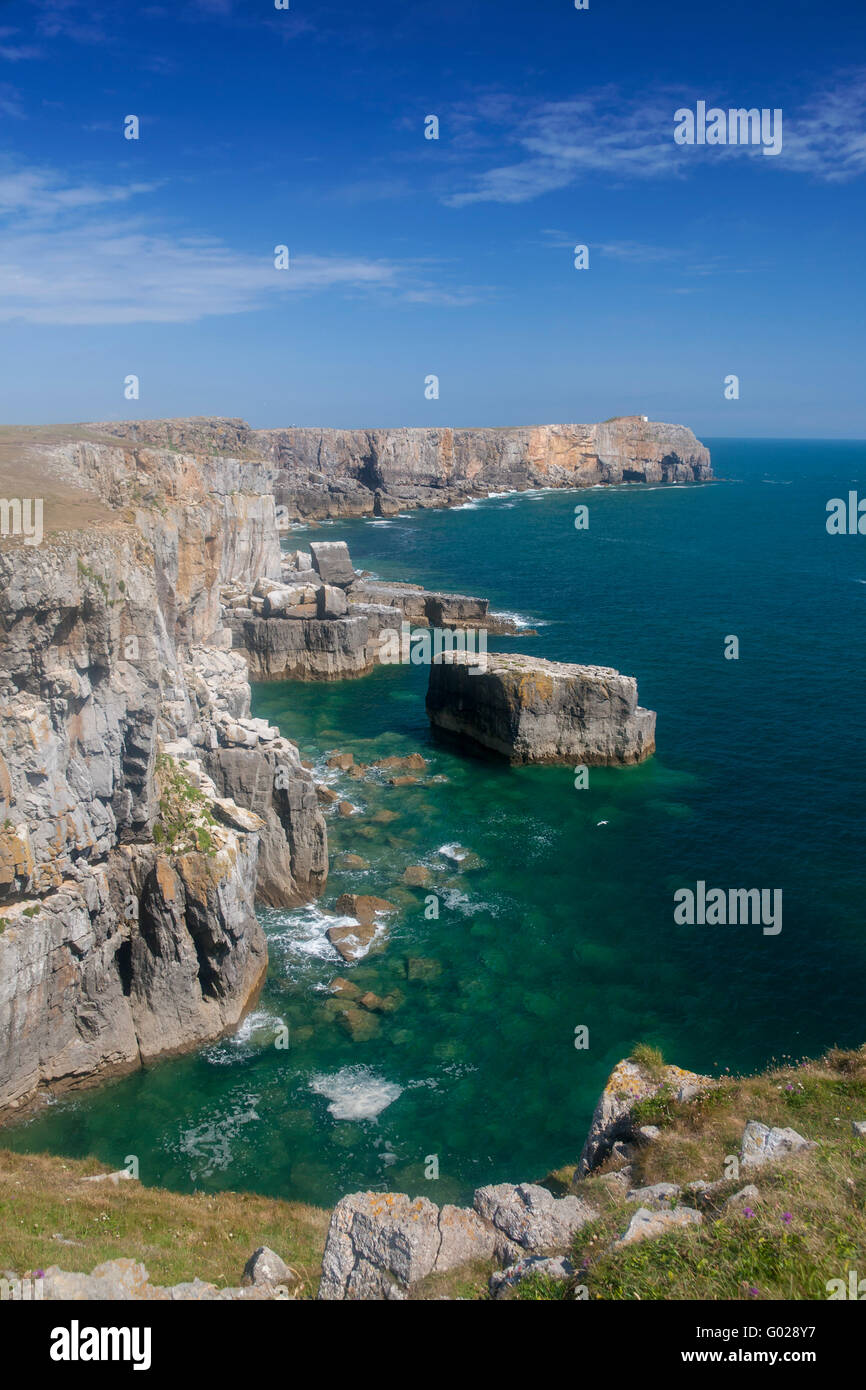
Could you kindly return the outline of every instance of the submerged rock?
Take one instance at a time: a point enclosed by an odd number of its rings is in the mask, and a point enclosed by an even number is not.
[[[517,763],[570,763],[627,765],[643,761],[655,751],[655,713],[637,705],[637,681],[610,668],[557,663],[518,654],[445,652],[431,664],[426,704],[428,716],[435,729],[466,738]]]

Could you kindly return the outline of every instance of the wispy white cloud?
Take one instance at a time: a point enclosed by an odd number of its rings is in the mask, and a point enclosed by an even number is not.
[[[461,306],[477,297],[470,287],[449,284],[438,268],[419,262],[401,262],[355,255],[291,253],[289,270],[276,270],[273,247],[263,247],[260,255],[232,248],[216,237],[169,232],[129,209],[119,216],[117,207],[151,191],[154,185],[74,183],[43,169],[17,169],[0,173],[0,221],[9,224],[0,246],[0,321],[18,320],[41,324],[122,324],[138,322],[177,323],[259,310],[292,295],[337,291],[352,294],[378,293],[404,302]]]
[[[811,98],[800,111],[785,122],[783,151],[778,161],[787,168],[815,175],[829,182],[845,182],[866,172],[866,68],[848,74],[831,89]]]
[[[24,119],[24,111],[20,99],[20,93],[8,83],[0,82],[0,114],[16,119]]]
[[[699,167],[705,168],[709,159],[752,158],[762,153],[758,145],[678,146],[673,139],[675,109],[702,99],[725,108],[744,104],[737,96],[726,101],[720,93],[690,93],[657,90],[650,95],[628,95],[608,86],[572,100],[538,103],[522,107],[503,95],[482,94],[475,103],[462,103],[451,114],[455,155],[464,153],[467,169],[458,185],[447,187],[441,198],[452,208],[485,202],[520,204],[573,185],[589,176],[609,178],[613,182],[685,177]],[[797,108],[783,109],[784,142],[780,156],[764,164],[831,182],[846,181],[866,171],[866,70],[845,73],[832,88],[817,93]],[[493,140],[497,148],[511,156],[487,167],[479,167]],[[768,95],[766,104],[773,109],[781,103]]]

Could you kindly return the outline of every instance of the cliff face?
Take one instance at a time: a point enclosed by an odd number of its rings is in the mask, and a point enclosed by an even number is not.
[[[143,1060],[193,1046],[235,1026],[265,977],[267,947],[253,910],[255,897],[278,904],[301,901],[320,893],[327,873],[327,840],[314,786],[294,746],[250,713],[247,666],[221,622],[220,582],[280,570],[273,498],[252,490],[240,464],[204,466],[161,453],[70,440],[53,448],[37,488],[49,494],[56,478],[92,484],[112,509],[109,521],[86,531],[54,531],[36,548],[10,538],[0,548],[0,1106],[16,1103],[38,1090],[133,1068]]]
[[[262,486],[271,491],[289,519],[391,514],[405,507],[438,507],[487,492],[543,487],[582,487],[600,483],[701,481],[713,477],[708,451],[687,427],[649,421],[639,417],[622,417],[602,423],[459,430],[431,428],[336,430],[300,427],[274,430],[252,430],[241,420],[188,420],[102,424],[91,427],[105,434],[194,453],[226,452],[238,459],[260,460]]]

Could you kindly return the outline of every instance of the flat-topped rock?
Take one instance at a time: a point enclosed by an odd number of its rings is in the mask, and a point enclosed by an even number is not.
[[[586,764],[627,765],[643,761],[655,751],[655,713],[638,705],[637,682],[611,668],[554,662],[519,654],[444,652],[431,665],[426,705],[433,726],[503,755],[513,763],[555,763],[575,761]]]
[[[314,567],[326,585],[351,585],[356,577],[350,558],[348,548],[345,542],[313,542],[310,546]]]

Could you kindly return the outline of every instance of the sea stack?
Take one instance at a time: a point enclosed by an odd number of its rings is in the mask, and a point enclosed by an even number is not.
[[[554,662],[519,654],[444,652],[431,666],[426,708],[433,727],[500,754],[514,764],[575,762],[590,765],[626,765],[638,763],[654,754],[656,713],[639,706],[636,680],[611,668]]]

